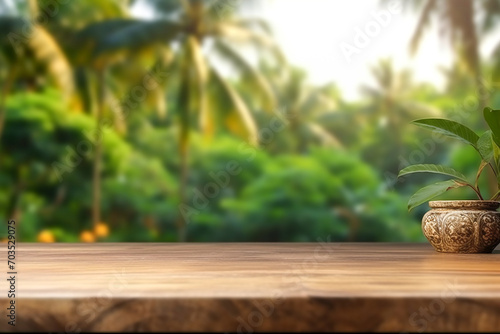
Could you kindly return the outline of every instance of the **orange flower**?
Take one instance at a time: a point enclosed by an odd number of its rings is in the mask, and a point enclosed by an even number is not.
[[[48,230],[43,230],[38,234],[37,238],[38,242],[45,243],[52,243],[56,241],[52,232]]]
[[[98,237],[107,237],[109,234],[109,229],[106,223],[100,222],[102,223],[98,223],[94,228],[94,234]]]
[[[95,238],[94,234],[90,231],[83,231],[80,235],[80,240],[83,242],[89,242],[87,243],[95,242]]]

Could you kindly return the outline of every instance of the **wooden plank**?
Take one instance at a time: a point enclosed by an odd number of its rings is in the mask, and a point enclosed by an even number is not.
[[[345,331],[470,331],[500,331],[500,251],[489,254],[445,254],[434,252],[429,244],[343,243],[318,242],[314,243],[242,243],[184,244],[176,243],[20,244],[17,248],[17,326],[13,328],[4,320],[0,325],[0,330],[87,331],[162,331],[194,331],[207,330],[241,332],[286,330]],[[2,281],[2,307],[8,303],[6,282]],[[6,250],[2,255],[6,264]]]

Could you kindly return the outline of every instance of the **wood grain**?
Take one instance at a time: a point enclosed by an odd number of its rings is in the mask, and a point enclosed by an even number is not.
[[[319,243],[267,243],[167,244],[147,243],[53,244],[20,244],[17,248],[18,293],[16,297],[18,321],[14,329],[5,320],[0,323],[1,331],[49,331],[66,332],[89,331],[226,331],[234,332],[289,331],[500,331],[500,251],[490,254],[437,254],[429,244]],[[2,279],[1,303],[5,311],[7,285]],[[1,254],[6,264],[6,251]]]

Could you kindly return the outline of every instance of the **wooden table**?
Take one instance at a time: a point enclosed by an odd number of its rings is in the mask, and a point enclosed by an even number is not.
[[[277,331],[500,331],[500,253],[472,255],[442,254],[436,252],[427,244],[365,243],[332,243],[322,241],[315,243],[238,243],[190,244],[172,243],[23,244],[17,246],[16,308],[17,322],[15,327],[7,325],[6,316],[8,303],[6,279],[2,279],[1,299],[3,312],[0,325],[1,331],[48,331],[67,332],[90,331],[220,331],[238,332]],[[6,249],[2,253],[7,268]]]

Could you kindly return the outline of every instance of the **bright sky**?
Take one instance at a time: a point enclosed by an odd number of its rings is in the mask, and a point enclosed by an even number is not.
[[[378,0],[351,0],[347,1],[309,0],[272,0],[263,2],[258,9],[273,27],[276,37],[291,62],[307,69],[312,82],[320,84],[334,81],[341,89],[345,98],[351,101],[359,96],[359,85],[372,82],[370,67],[382,58],[391,58],[397,70],[406,67],[414,69],[415,80],[432,82],[439,87],[444,83],[444,78],[437,69],[439,65],[449,66],[453,58],[448,42],[441,39],[435,26],[427,30],[415,58],[409,55],[409,42],[418,21],[418,15],[402,9],[402,1],[392,1],[400,11],[393,11],[386,26],[377,25],[380,29],[378,33],[373,13],[389,10],[389,4],[383,4]],[[355,46],[354,40],[359,30],[366,32],[366,28],[373,32],[371,37],[367,35],[368,41],[364,47],[358,48],[359,54],[352,54],[349,62],[340,47],[348,45]]]
[[[260,9],[265,17],[272,25],[277,39],[285,51],[291,62],[307,69],[312,82],[320,84],[333,81],[340,87],[346,99],[356,99],[359,95],[359,85],[373,82],[369,67],[375,64],[382,58],[392,58],[396,68],[410,67],[414,69],[415,79],[433,82],[439,85],[443,83],[443,78],[436,69],[439,64],[445,65],[451,63],[452,55],[449,47],[444,47],[435,31],[430,31],[425,35],[419,50],[415,57],[411,58],[409,54],[409,42],[418,20],[418,16],[402,10],[402,1],[394,1],[396,8],[384,22],[384,26],[380,25],[372,15],[381,11],[389,12],[388,4],[383,6],[379,0],[363,0],[336,1],[318,0],[274,0],[263,2]],[[347,59],[348,51],[342,52],[342,46],[347,50],[351,46],[356,47],[358,53],[354,53]],[[364,40],[359,31],[364,33],[367,41]],[[365,33],[372,32],[372,37]],[[358,36],[358,44],[354,43]]]
[[[396,69],[411,68],[417,81],[433,82],[437,87],[441,87],[445,81],[438,68],[439,64],[447,67],[452,63],[453,58],[448,40],[439,37],[436,24],[426,31],[417,54],[411,58],[409,52],[409,42],[417,24],[418,14],[402,10],[402,0],[394,0],[382,5],[381,0],[351,0],[347,1],[329,0],[262,0],[249,9],[248,16],[261,17],[267,20],[272,28],[276,39],[291,63],[303,68],[308,72],[310,82],[318,84],[335,82],[347,100],[356,100],[359,96],[359,85],[373,82],[369,67],[375,64],[382,58],[391,58]],[[393,9],[390,17],[383,22],[384,26],[378,24],[372,14]],[[481,53],[488,57],[496,41],[490,38],[483,43]],[[342,46],[347,49],[351,46],[357,48],[348,61],[342,50]],[[364,41],[358,32],[363,31],[366,35],[367,29],[371,36],[367,35]],[[223,0],[229,4],[239,0]],[[355,41],[357,36],[359,40],[356,45]],[[390,7],[391,2],[395,7]]]

